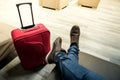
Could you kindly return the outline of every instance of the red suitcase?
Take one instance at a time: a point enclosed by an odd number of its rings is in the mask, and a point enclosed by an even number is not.
[[[22,4],[17,4],[17,6],[19,14],[22,27],[22,29],[16,29],[11,32],[12,37],[14,44],[15,47],[21,62],[23,67],[25,68],[23,69],[33,69],[37,67],[38,66],[45,64],[45,58],[48,53],[50,49],[50,31],[42,24],[40,24],[34,25],[34,23],[32,9],[32,3],[20,3]],[[30,4],[32,17],[33,25],[27,26],[28,27],[23,27],[22,21],[19,9],[19,6],[23,4]]]

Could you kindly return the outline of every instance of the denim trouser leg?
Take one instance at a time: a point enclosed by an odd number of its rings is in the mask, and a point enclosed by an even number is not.
[[[68,49],[68,53],[66,54],[68,54],[68,58],[72,60],[73,62],[78,63],[78,59],[79,57],[78,56],[79,52],[79,48],[74,45],[72,46]]]
[[[78,63],[78,56],[79,48],[78,47],[73,45],[73,46],[70,47],[68,51],[68,54],[64,53],[66,52],[61,51],[55,56],[54,60],[59,69],[60,69],[61,73],[62,76],[61,76],[63,80],[107,80],[105,79],[101,76],[97,74],[96,73],[89,70],[79,64]]]

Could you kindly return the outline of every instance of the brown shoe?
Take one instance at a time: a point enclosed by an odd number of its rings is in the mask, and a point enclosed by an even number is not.
[[[70,33],[70,40],[71,44],[74,43],[79,47],[79,42],[80,30],[79,26],[75,25],[74,25],[71,30]]]
[[[47,54],[46,59],[46,63],[50,63],[48,64],[54,63],[54,57],[57,53],[58,52],[62,49],[61,48],[62,41],[61,37],[60,37],[56,38],[56,39],[53,44],[52,50]]]

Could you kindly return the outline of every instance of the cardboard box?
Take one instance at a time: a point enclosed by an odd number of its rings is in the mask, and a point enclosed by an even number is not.
[[[68,6],[69,2],[69,0],[39,0],[41,6],[51,8],[60,10],[61,9],[67,6]]]
[[[80,5],[90,7],[95,7],[95,9],[98,5],[100,0],[78,0],[78,5]]]

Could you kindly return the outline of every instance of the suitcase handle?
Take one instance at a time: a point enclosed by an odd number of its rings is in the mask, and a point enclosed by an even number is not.
[[[18,11],[21,24],[21,29],[26,29],[31,28],[35,26],[34,22],[33,13],[32,7],[32,3],[19,3],[21,4],[16,4]],[[26,4],[30,5],[31,12],[32,20],[33,24],[31,25],[30,25],[23,27],[23,24],[20,12],[19,6],[21,5],[25,5]]]

